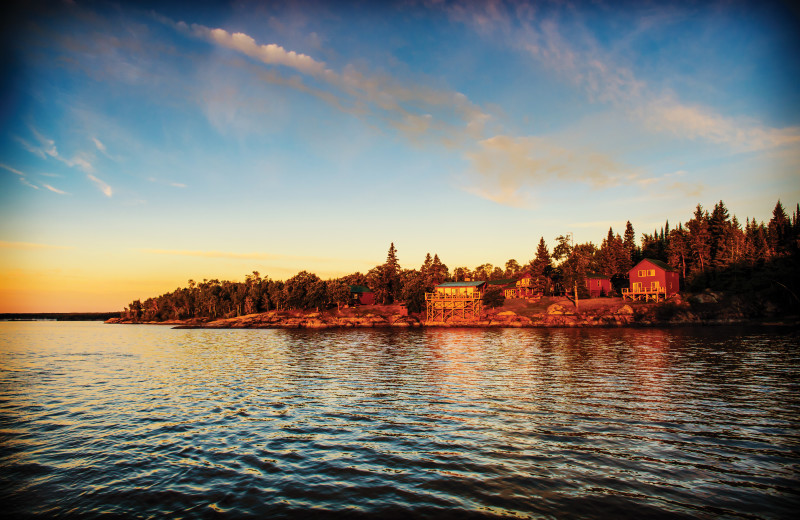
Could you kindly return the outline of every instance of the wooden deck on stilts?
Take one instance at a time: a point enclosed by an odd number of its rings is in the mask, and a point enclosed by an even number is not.
[[[444,323],[452,318],[459,318],[465,320],[478,320],[482,312],[483,300],[483,292],[477,292],[467,295],[444,295],[436,293],[425,293],[426,305],[426,317],[428,322]]]
[[[622,295],[623,299],[631,299],[631,301],[642,301],[646,302],[651,301],[657,302],[666,300],[667,296],[666,287],[660,287],[656,289],[641,289],[633,290],[625,288],[622,289]]]

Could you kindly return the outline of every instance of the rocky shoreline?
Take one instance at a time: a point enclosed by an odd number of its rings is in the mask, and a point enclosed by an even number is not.
[[[726,325],[773,325],[796,326],[800,321],[797,316],[778,316],[767,302],[754,308],[753,303],[738,297],[729,298],[713,293],[704,293],[684,300],[677,298],[662,303],[626,303],[619,299],[589,300],[580,303],[581,312],[576,311],[572,303],[564,299],[546,302],[538,306],[516,306],[514,310],[503,307],[485,312],[479,320],[462,320],[454,317],[445,322],[426,322],[423,315],[403,313],[398,306],[371,306],[366,309],[349,309],[320,312],[276,311],[218,319],[198,318],[145,323],[150,324],[169,325],[179,329],[209,328],[214,329],[244,328],[299,329],[395,328],[402,329],[426,327],[465,328],[543,328],[656,327]],[[112,317],[106,323],[130,324],[139,323]]]

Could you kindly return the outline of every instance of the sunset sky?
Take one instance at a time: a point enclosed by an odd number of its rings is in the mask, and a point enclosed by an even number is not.
[[[119,311],[133,299],[154,296],[202,278],[241,279],[253,270],[279,280],[306,269],[326,278],[367,270],[384,261],[391,241],[404,268],[418,268],[429,251],[450,267],[531,260],[540,235],[552,246],[557,235],[572,232],[576,241],[600,243],[610,227],[621,233],[629,219],[638,233],[689,219],[698,202],[709,208],[722,199],[732,214],[767,221],[779,197],[791,210],[800,198],[800,70],[797,10],[762,2],[451,2],[439,0],[347,3],[237,1],[216,4],[23,1],[3,15],[0,156],[0,312]]]

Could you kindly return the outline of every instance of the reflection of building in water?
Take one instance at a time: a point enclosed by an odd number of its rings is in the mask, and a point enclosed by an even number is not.
[[[467,320],[478,320],[482,311],[482,302],[486,281],[465,281],[463,282],[447,282],[437,285],[434,293],[426,293],[427,322],[445,322],[454,317]]]
[[[653,417],[661,417],[668,411],[664,409],[669,406],[669,400],[667,394],[674,390],[680,378],[670,378],[670,361],[670,338],[675,336],[663,330],[657,329],[643,331],[638,331],[638,339],[632,346],[634,355],[633,360],[633,370],[635,377],[633,384],[634,393],[638,395],[638,401],[642,412]]]

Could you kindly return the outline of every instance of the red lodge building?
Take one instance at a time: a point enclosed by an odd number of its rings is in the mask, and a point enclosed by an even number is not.
[[[587,274],[585,282],[591,298],[599,297],[605,295],[607,296],[611,291],[611,281],[609,277],[601,274]]]
[[[653,259],[643,259],[629,271],[630,289],[622,289],[622,296],[633,300],[656,301],[660,299],[666,299],[678,293],[679,289],[679,273],[660,261]]]
[[[373,305],[375,301],[374,298],[374,294],[368,287],[360,285],[350,285],[351,305]]]

